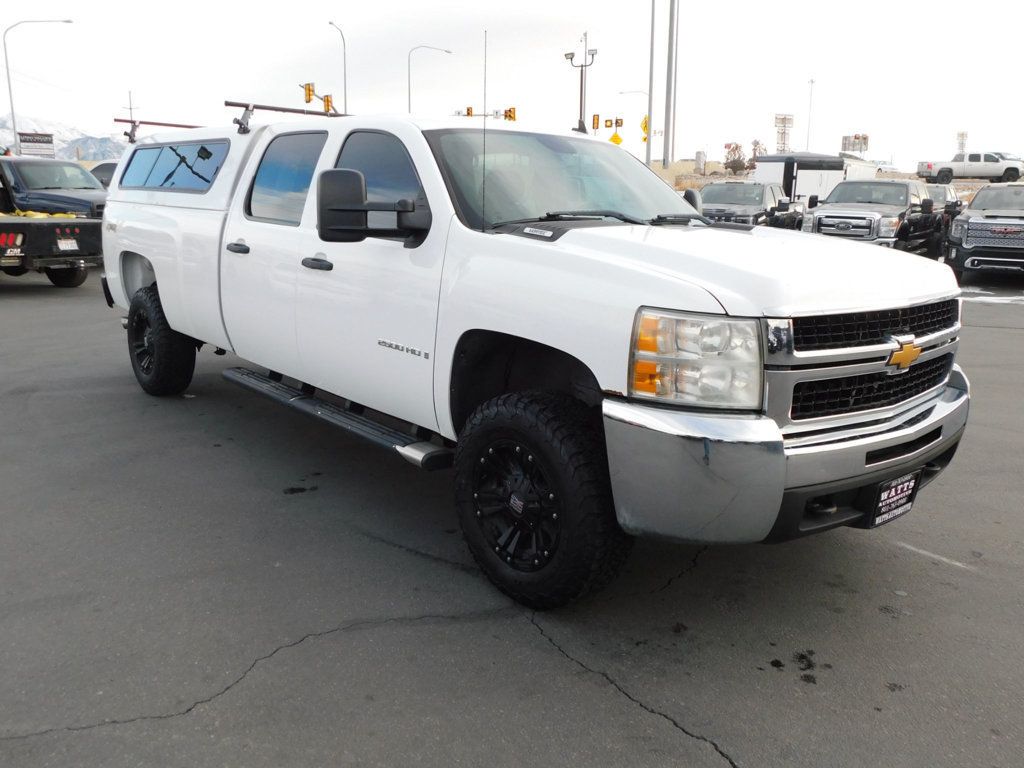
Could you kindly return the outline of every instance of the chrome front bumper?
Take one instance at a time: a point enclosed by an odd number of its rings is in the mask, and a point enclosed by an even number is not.
[[[934,478],[950,461],[965,428],[969,406],[969,383],[959,366],[954,366],[947,385],[923,408],[915,408],[911,419],[906,414],[882,425],[873,434],[840,434],[816,444],[788,444],[775,420],[765,416],[689,412],[606,399],[603,405],[604,426],[613,494],[619,525],[629,533],[705,543],[745,543],[792,538],[843,525],[856,525],[869,510],[878,483],[922,468],[922,486]]]

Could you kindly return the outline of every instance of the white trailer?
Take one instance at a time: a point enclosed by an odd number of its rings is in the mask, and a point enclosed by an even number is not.
[[[791,201],[805,200],[815,194],[823,200],[837,184],[845,180],[876,179],[878,168],[873,164],[853,158],[805,152],[797,153],[761,156],[757,159],[753,177],[755,181],[767,184],[780,184]]]

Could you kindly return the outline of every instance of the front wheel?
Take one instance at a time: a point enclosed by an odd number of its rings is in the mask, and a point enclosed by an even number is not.
[[[195,342],[190,338],[171,329],[164,314],[156,285],[137,290],[130,304],[127,326],[128,343],[132,367],[140,386],[149,394],[159,396],[179,394],[187,388],[191,381],[194,371],[196,352]]]
[[[45,274],[53,285],[62,288],[71,288],[81,286],[86,280],[88,276],[88,271],[85,267],[67,268],[52,268],[46,267]]]
[[[598,421],[582,403],[564,395],[536,392],[507,394],[486,402],[475,411],[461,432],[455,459],[457,509],[461,526],[472,556],[487,576],[504,594],[533,609],[548,609],[562,606],[610,582],[624,563],[632,541],[616,524],[605,451]]]

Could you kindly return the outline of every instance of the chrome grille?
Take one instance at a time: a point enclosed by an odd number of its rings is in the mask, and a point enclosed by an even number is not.
[[[863,239],[872,237],[873,219],[869,217],[859,217],[836,215],[826,215],[815,218],[815,231],[821,234]]]
[[[791,412],[791,419],[798,420],[840,415],[895,405],[918,396],[942,384],[948,376],[953,365],[954,355],[949,354],[912,366],[906,373],[894,374],[883,372],[799,382],[794,388]]]
[[[968,223],[967,229],[964,239],[964,245],[970,247],[987,247],[1024,249],[1024,220],[1009,220],[1007,221],[972,221]]]
[[[805,351],[854,347],[885,343],[890,336],[904,334],[922,336],[955,326],[959,317],[959,303],[957,298],[924,305],[886,310],[795,318],[793,322],[793,341],[795,351]]]

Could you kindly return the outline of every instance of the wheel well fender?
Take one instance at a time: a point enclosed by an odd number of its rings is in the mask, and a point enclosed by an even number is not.
[[[137,253],[126,251],[120,255],[120,272],[122,284],[126,297],[129,303],[136,292],[140,289],[156,283],[155,271],[150,261],[145,257]]]
[[[603,397],[598,381],[589,367],[577,358],[561,350],[526,338],[494,331],[477,329],[465,332],[456,344],[449,385],[449,402],[453,426],[457,434],[476,408],[494,397],[516,391],[539,390],[564,392],[590,406],[599,405]]]

